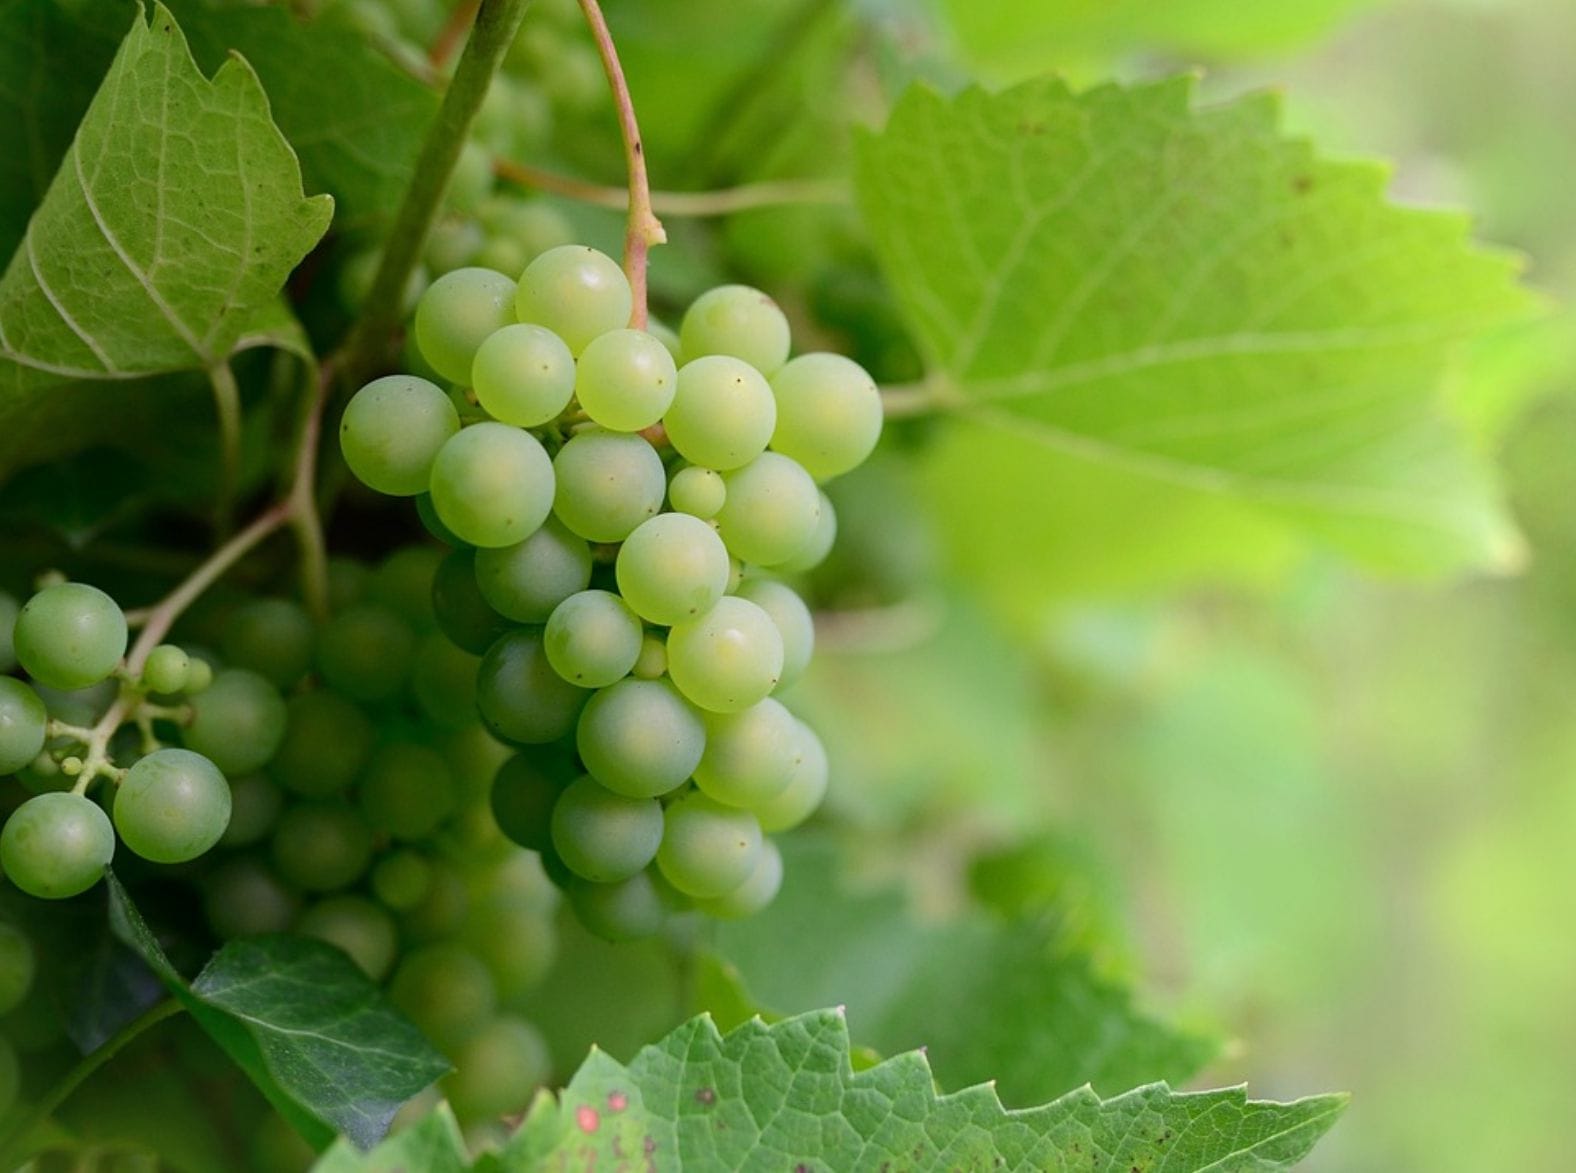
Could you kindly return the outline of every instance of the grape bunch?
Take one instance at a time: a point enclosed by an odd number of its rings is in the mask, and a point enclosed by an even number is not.
[[[656,933],[674,913],[692,909],[723,917],[746,916],[770,903],[781,881],[781,855],[766,834],[796,827],[818,807],[827,786],[827,757],[816,734],[773,695],[808,666],[814,637],[810,611],[782,577],[813,568],[832,547],[836,518],[820,484],[854,468],[874,449],[883,423],[879,394],[867,373],[843,356],[815,352],[791,358],[788,320],[764,293],[737,284],[707,291],[686,310],[679,331],[628,329],[634,298],[621,268],[597,250],[570,244],[541,253],[516,281],[493,269],[464,267],[434,280],[415,308],[413,334],[423,360],[451,389],[416,374],[385,376],[362,387],[347,405],[338,431],[345,462],[363,483],[384,494],[413,497],[427,527],[452,547],[433,578],[433,602],[439,626],[458,647],[478,655],[475,702],[489,730],[521,751],[497,775],[490,800],[500,829],[538,854],[588,928],[615,941]]]

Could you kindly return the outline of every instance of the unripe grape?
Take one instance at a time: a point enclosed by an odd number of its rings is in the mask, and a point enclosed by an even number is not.
[[[727,496],[716,517],[718,529],[731,553],[746,562],[767,567],[795,556],[814,536],[819,519],[820,493],[810,475],[793,460],[776,452],[765,452],[743,467],[724,474]]]
[[[578,433],[564,445],[552,462],[556,483],[553,511],[568,529],[588,540],[600,542],[621,542],[638,526],[659,512],[666,489],[665,473],[656,450],[642,436],[613,432],[598,428]]]
[[[689,464],[675,472],[668,485],[668,497],[672,509],[704,519],[714,518],[723,507],[726,496],[726,484],[722,475],[714,470]]]
[[[437,278],[422,296],[415,313],[414,334],[424,357],[443,378],[460,385],[469,383],[476,351],[489,335],[514,321],[515,282],[499,272],[477,267],[460,268]]]
[[[286,705],[285,733],[268,767],[269,775],[284,788],[307,797],[328,797],[346,790],[361,769],[371,751],[376,734],[372,724],[360,708],[333,691],[320,689],[291,696]]]
[[[826,752],[819,738],[807,724],[800,720],[798,724],[798,737],[793,769],[788,785],[777,796],[757,806],[754,811],[764,831],[775,833],[789,830],[804,822],[820,805],[827,790],[829,775]]]
[[[596,423],[619,432],[635,432],[657,423],[670,406],[676,392],[676,368],[673,358],[661,341],[642,330],[615,329],[591,339],[579,357],[575,379],[575,394],[583,410]]]
[[[477,349],[470,381],[483,408],[499,422],[522,427],[536,427],[554,420],[568,405],[575,392],[576,363],[564,341],[546,327],[517,322],[495,331]]]
[[[179,748],[164,748],[139,759],[128,770],[116,792],[113,807],[115,826],[127,847],[146,860],[168,864],[187,862],[205,853],[219,841],[230,821],[232,802],[229,785],[217,766],[202,754]]]
[[[560,858],[576,875],[589,880],[606,883],[624,879],[642,870],[655,856],[663,836],[663,811],[656,799],[626,797],[609,790],[587,775],[572,783],[559,797],[551,818],[552,843]]]
[[[485,602],[499,614],[516,622],[542,624],[563,600],[588,587],[592,571],[592,552],[585,541],[551,518],[520,543],[494,549],[478,550],[475,556],[475,582]]]
[[[636,798],[656,797],[671,792],[691,777],[706,745],[706,731],[699,712],[666,680],[643,680],[630,678],[598,691],[581,713],[576,732],[576,746],[589,772],[603,785],[617,793]]]
[[[547,250],[529,264],[519,280],[514,306],[519,321],[545,326],[559,335],[578,356],[596,336],[627,325],[633,308],[633,296],[627,279],[618,264],[598,250],[581,245],[565,245]]]
[[[761,607],[772,619],[783,639],[784,659],[778,687],[786,687],[799,678],[811,660],[814,646],[814,622],[808,607],[793,589],[773,579],[762,577],[748,577],[740,583],[734,594]]]
[[[478,670],[477,705],[485,724],[500,739],[519,744],[540,744],[553,741],[571,731],[589,692],[566,682],[554,671],[546,657],[540,630],[520,629],[501,637],[486,653]]]
[[[777,405],[777,419],[770,447],[800,462],[816,481],[823,482],[857,467],[870,455],[879,439],[883,422],[883,410],[879,391],[872,377],[854,361],[837,354],[811,353],[791,360],[770,378]]]
[[[494,1120],[526,1108],[534,1091],[552,1075],[551,1059],[545,1042],[536,1027],[516,1016],[499,1015],[476,1032],[453,1053],[455,1070],[443,1079],[442,1090],[462,1125]]]
[[[0,834],[0,866],[10,881],[27,894],[44,899],[61,899],[79,894],[96,884],[113,857],[116,839],[109,818],[99,806],[87,797],[67,792],[52,792],[31,797],[12,812]]]
[[[345,806],[326,802],[296,805],[284,813],[275,832],[272,845],[274,862],[283,878],[304,890],[326,892],[348,887],[361,877],[371,862],[372,832],[357,814]]]
[[[32,943],[26,934],[12,924],[0,921],[0,1015],[8,1014],[22,1003],[32,986],[36,967],[36,958]]]
[[[220,772],[236,777],[260,769],[272,758],[283,738],[289,712],[277,689],[260,675],[244,669],[226,669],[215,675],[213,683],[192,701],[192,718],[182,734],[186,748],[210,759]]]
[[[551,811],[559,796],[579,774],[570,754],[553,752],[549,750],[525,752],[511,757],[498,770],[491,787],[490,806],[499,828],[511,841],[537,852],[545,850],[550,843]]]
[[[633,531],[620,548],[615,565],[618,588],[627,603],[647,621],[667,626],[703,614],[722,597],[729,578],[729,558],[722,540],[707,523],[686,514],[668,513],[651,518]]]
[[[222,940],[287,931],[296,914],[296,897],[275,872],[260,859],[250,855],[243,855],[224,861],[206,876],[203,910],[213,931]]]
[[[677,373],[675,397],[662,422],[673,448],[689,462],[719,470],[739,468],[765,451],[776,423],[776,408],[770,385],[758,371],[743,360],[723,355],[708,355],[688,361]]]
[[[478,551],[459,547],[446,556],[434,576],[432,586],[432,605],[441,632],[458,646],[471,653],[481,655],[512,625],[492,608],[481,591],[475,567]]]
[[[351,605],[328,620],[318,634],[316,659],[323,681],[337,691],[357,701],[372,702],[388,699],[397,693],[408,670],[415,647],[415,636],[408,623],[389,607],[372,601]]]
[[[339,428],[340,448],[347,464],[358,479],[378,492],[394,496],[411,496],[426,491],[435,457],[445,442],[460,430],[460,418],[446,393],[434,383],[414,375],[391,375],[372,381],[357,391],[345,408]]]
[[[322,900],[303,911],[294,927],[294,931],[304,936],[317,938],[341,949],[373,982],[381,982],[393,965],[398,949],[397,931],[393,919],[379,906],[361,896],[343,895]]]
[[[753,813],[722,805],[698,792],[692,792],[671,803],[664,812],[664,826],[657,861],[662,874],[679,891],[702,900],[728,895],[744,883],[755,869],[762,845],[761,829]]]
[[[145,662],[141,674],[141,682],[151,693],[172,694],[180,692],[185,686],[190,664],[190,657],[184,649],[174,644],[161,644],[151,650]]]
[[[371,829],[385,833],[395,840],[420,840],[430,837],[455,810],[457,799],[453,780],[446,762],[438,753],[415,742],[399,740],[385,743],[373,755],[357,784],[361,809]]]
[[[473,954],[456,944],[430,945],[407,954],[396,970],[389,986],[389,997],[440,1049],[453,1050],[480,1031],[496,1011],[496,990],[484,965]]]
[[[694,770],[696,784],[710,797],[727,805],[754,808],[773,799],[787,787],[793,772],[798,746],[798,721],[781,703],[769,697],[742,711],[729,714],[712,714],[707,718],[705,751]]]
[[[536,530],[551,512],[555,484],[551,462],[538,440],[525,431],[496,422],[484,422],[467,427],[447,441],[437,454],[432,468],[431,491],[433,505],[444,524],[462,540],[477,547],[499,547],[518,543]]]
[[[26,682],[8,676],[0,676],[0,776],[12,773],[30,764],[43,749],[49,715],[44,701]]]
[[[684,695],[701,707],[716,712],[733,713],[748,708],[768,695],[780,678],[784,657],[782,636],[766,612],[750,601],[732,596],[721,598],[710,610],[695,619],[673,625],[667,644],[669,675]]]
[[[697,908],[708,915],[723,919],[742,919],[756,914],[765,909],[775,898],[780,889],[783,877],[783,863],[779,848],[769,839],[763,839],[757,861],[749,876],[740,886],[721,896],[697,902]]]
[[[624,880],[611,883],[598,883],[577,879],[568,888],[569,899],[581,924],[592,933],[609,941],[620,942],[648,937],[659,931],[667,918],[669,911],[653,881],[650,869],[645,869]]]
[[[629,674],[638,659],[643,644],[643,627],[639,618],[621,597],[609,591],[585,590],[565,598],[549,616],[544,634],[544,645],[549,662],[564,679],[581,687],[600,688],[613,684]]]
[[[698,297],[685,314],[681,322],[680,337],[684,354],[692,359],[705,355],[731,355],[747,362],[769,377],[785,363],[790,349],[790,330],[786,317],[773,299],[759,290],[744,285],[724,285],[709,290]]]
[[[42,589],[28,600],[16,618],[13,634],[15,654],[20,664],[36,681],[57,689],[72,690],[94,685],[111,674],[124,656],[128,641],[128,630],[123,611],[107,593],[85,583],[63,582]]]

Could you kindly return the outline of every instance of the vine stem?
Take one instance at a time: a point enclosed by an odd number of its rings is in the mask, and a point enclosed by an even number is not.
[[[647,324],[647,267],[650,246],[666,242],[666,233],[653,208],[643,146],[632,100],[612,36],[597,0],[578,0],[598,50],[618,114],[628,176],[628,207],[624,254],[624,269],[633,293],[633,304],[630,327],[643,330]]]
[[[836,180],[788,179],[750,183],[713,191],[691,192],[651,191],[650,196],[653,211],[663,216],[704,218],[769,207],[808,204],[839,204],[848,202],[850,194],[846,185]],[[603,185],[564,175],[505,158],[496,158],[492,164],[495,176],[527,189],[542,191],[616,211],[628,211],[630,195],[625,188]]]

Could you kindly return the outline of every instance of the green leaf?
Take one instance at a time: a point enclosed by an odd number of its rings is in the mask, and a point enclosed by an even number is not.
[[[0,284],[0,468],[39,453],[40,428],[65,429],[78,422],[86,436],[93,406],[134,393],[123,387],[106,392],[101,386],[159,373],[210,368],[227,357],[261,314],[272,320],[274,302],[290,270],[322,236],[333,210],[330,197],[303,198],[297,159],[270,119],[267,100],[246,62],[232,57],[210,81],[199,73],[169,12],[158,6],[150,24],[136,18]],[[77,404],[68,412],[36,408],[69,387]],[[44,441],[55,452],[67,442],[52,436]]]
[[[312,1173],[460,1173],[472,1167],[470,1157],[456,1119],[447,1104],[441,1102],[412,1125],[391,1136],[367,1152],[361,1152],[345,1138],[336,1142],[313,1167]]]
[[[973,89],[952,100],[915,88],[899,103],[886,130],[859,143],[857,177],[861,203],[881,260],[932,371],[936,403],[1020,444],[1242,501],[1377,567],[1427,570],[1515,564],[1522,549],[1485,471],[1441,404],[1441,386],[1453,344],[1530,311],[1532,300],[1515,282],[1516,260],[1469,245],[1465,217],[1388,205],[1381,166],[1320,160],[1308,144],[1279,135],[1275,102],[1264,95],[1195,110],[1186,78],[1131,89],[1108,85],[1076,96],[1058,81],[1037,81],[994,96]],[[1011,549],[1015,515],[971,519]],[[1012,484],[1018,501],[1043,499],[1031,473]]]
[[[1008,1112],[989,1085],[938,1096],[924,1055],[914,1051],[857,1074],[850,1065],[848,1028],[841,1011],[820,1010],[769,1026],[755,1019],[722,1037],[706,1015],[683,1026],[659,1044],[643,1049],[627,1067],[595,1051],[556,1103],[541,1100],[500,1160],[504,1170],[615,1168],[866,1170],[946,1168],[950,1170],[1032,1169],[1087,1173],[1262,1173],[1289,1168],[1307,1154],[1344,1108],[1344,1096],[1324,1096],[1283,1104],[1249,1101],[1242,1089],[1180,1095],[1156,1083],[1105,1101],[1085,1088],[1036,1109]]]

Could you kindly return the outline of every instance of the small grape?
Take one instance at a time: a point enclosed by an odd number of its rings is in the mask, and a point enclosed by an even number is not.
[[[484,964],[469,951],[453,943],[428,945],[404,956],[390,981],[388,996],[441,1050],[452,1051],[482,1030],[495,1013],[497,998],[495,987]]]
[[[38,682],[57,689],[74,690],[95,684],[109,676],[125,654],[129,633],[123,612],[108,594],[85,583],[63,582],[44,588],[29,599],[16,618],[13,635],[15,654],[22,667]]]
[[[793,770],[787,787],[774,798],[756,807],[755,812],[764,831],[775,833],[789,830],[801,824],[819,807],[827,790],[829,773],[826,752],[819,738],[807,724],[800,720],[798,724],[798,740]]]
[[[582,409],[596,423],[618,432],[635,432],[657,423],[670,406],[676,391],[676,365],[664,344],[647,332],[630,329],[615,329],[591,339],[582,352],[576,370],[574,390]]]
[[[480,660],[478,656],[459,647],[441,632],[431,632],[422,639],[414,657],[411,676],[411,688],[421,712],[436,726],[450,730],[463,728],[476,720],[476,675]]]
[[[421,900],[406,912],[402,920],[402,935],[410,940],[425,943],[448,940],[458,932],[467,914],[470,896],[465,879],[453,865],[434,860],[429,885]]]
[[[113,807],[114,823],[124,844],[142,858],[158,863],[182,863],[204,854],[219,841],[230,821],[232,802],[229,784],[216,765],[202,754],[179,748],[164,748],[142,757],[129,768],[116,791]]]
[[[59,899],[77,895],[96,884],[113,857],[116,839],[108,815],[88,797],[67,792],[51,792],[30,798],[13,811],[0,834],[0,867],[19,890],[42,899]]]
[[[499,422],[522,427],[536,427],[554,420],[567,407],[575,391],[576,367],[574,358],[565,342],[546,327],[516,322],[492,333],[476,351],[470,382],[483,408]]]
[[[613,942],[631,941],[651,936],[661,929],[670,911],[654,883],[650,869],[645,869],[624,880],[611,883],[598,883],[576,879],[568,887],[568,896],[578,919],[593,934]]]
[[[257,857],[242,855],[223,862],[206,877],[203,908],[210,927],[221,940],[287,931],[296,914],[296,897],[273,870]]]
[[[214,674],[212,665],[206,660],[199,658],[190,658],[183,691],[189,697],[206,691],[213,684]]]
[[[486,246],[486,236],[481,226],[471,219],[463,216],[448,216],[441,219],[434,225],[423,250],[423,261],[431,271],[440,275],[473,265],[496,270],[496,266],[482,264],[479,255]],[[419,305],[419,296],[425,289],[425,285],[412,305]]]
[[[142,668],[141,682],[151,692],[163,694],[175,694],[184,689],[191,663],[189,654],[182,648],[173,644],[162,644],[152,648]]]
[[[26,934],[14,925],[0,921],[0,1015],[8,1014],[22,1003],[32,986],[36,968],[36,958],[32,943]]]
[[[563,680],[547,661],[540,630],[520,629],[501,637],[486,653],[478,670],[477,705],[484,722],[497,737],[518,744],[541,744],[559,739],[570,731],[590,693]]]
[[[592,570],[592,556],[588,543],[551,518],[524,541],[505,547],[477,551],[475,558],[475,582],[481,594],[491,608],[508,619],[526,623],[544,623],[561,601],[589,586]]]
[[[821,564],[829,554],[835,542],[838,527],[837,516],[832,502],[823,490],[820,495],[820,511],[815,531],[805,545],[787,559],[775,565],[772,570],[780,574],[800,574],[813,569]]]
[[[523,540],[540,526],[552,509],[554,490],[553,464],[537,439],[526,432],[502,423],[484,422],[465,428],[446,442],[433,463],[431,483],[432,501],[442,522],[463,541],[478,547],[505,547]]]
[[[455,166],[450,174],[445,195],[447,205],[457,211],[468,214],[474,213],[492,190],[493,180],[490,152],[478,142],[467,140],[463,145]]]
[[[559,335],[578,356],[595,337],[628,324],[633,307],[633,296],[627,279],[618,264],[600,251],[581,245],[565,245],[547,250],[529,264],[519,280],[514,307],[519,321],[545,326]]]
[[[564,679],[581,687],[598,688],[613,684],[629,674],[639,656],[643,641],[643,627],[639,618],[617,594],[600,590],[585,590],[571,596],[559,604],[549,617],[544,633],[544,645],[549,662]]]
[[[820,483],[858,467],[870,454],[879,440],[883,422],[883,409],[879,391],[872,377],[854,361],[837,354],[811,353],[791,360],[770,378],[777,405],[777,420],[770,447],[796,460]]]
[[[486,965],[504,1004],[515,1002],[541,982],[551,968],[557,952],[556,927],[552,919],[551,902],[545,907],[532,906],[527,897],[511,892],[485,894],[479,905],[471,910],[464,924],[461,940]],[[541,887],[556,898],[556,891],[535,863]],[[523,856],[536,861],[535,853],[521,852]]]
[[[333,691],[321,689],[294,695],[286,703],[285,733],[268,767],[269,775],[280,785],[297,794],[323,799],[346,790],[364,765],[372,749],[376,730],[360,708]]]
[[[388,741],[375,752],[358,782],[361,810],[371,828],[396,840],[420,840],[431,836],[456,809],[456,794],[453,780],[446,761],[436,752],[413,741]]]
[[[673,625],[667,644],[670,677],[684,695],[701,707],[716,712],[732,713],[747,709],[768,695],[780,678],[784,657],[782,636],[766,612],[750,601],[732,596],[721,598],[709,611],[695,619]]]
[[[539,1031],[524,1019],[502,1014],[479,1029],[456,1050],[453,1057],[455,1070],[442,1081],[443,1093],[462,1125],[490,1121],[525,1109],[534,1091],[552,1075],[551,1056]]]
[[[691,359],[706,355],[729,355],[747,362],[768,377],[784,365],[790,349],[790,331],[786,316],[771,298],[759,290],[741,285],[724,285],[707,291],[694,301],[682,319],[679,335],[684,353]]]
[[[352,559],[336,555],[329,558],[327,564],[329,610],[336,613],[351,604],[361,601],[365,595],[371,572],[361,563]]]
[[[798,746],[798,720],[779,702],[769,697],[740,712],[707,716],[705,751],[694,770],[695,782],[704,793],[723,804],[753,809],[773,799],[787,787],[793,773]]]
[[[707,519],[714,518],[724,505],[726,497],[726,483],[722,475],[714,470],[689,464],[675,472],[668,485],[668,496],[671,507],[676,511]]]
[[[722,540],[708,523],[683,513],[666,513],[654,517],[637,527],[622,544],[614,566],[619,591],[635,612],[651,623],[669,625],[704,614],[723,596],[729,577],[729,558]]]
[[[401,547],[384,559],[373,571],[368,581],[367,600],[387,607],[418,631],[428,631],[436,625],[431,598],[432,580],[446,552],[426,543]]]
[[[664,877],[681,892],[700,899],[711,899],[727,895],[744,883],[755,869],[762,846],[761,829],[753,813],[722,805],[698,792],[692,792],[671,803],[664,812],[664,827],[656,861]]]
[[[230,786],[231,812],[229,822],[219,842],[222,846],[233,848],[252,845],[266,839],[275,826],[284,805],[284,796],[280,788],[262,774],[253,774],[233,781]]]
[[[228,616],[219,644],[228,666],[251,669],[281,689],[287,689],[299,681],[311,668],[315,633],[312,619],[300,604],[284,598],[263,598],[247,601]]]
[[[407,911],[419,905],[432,889],[434,870],[432,864],[423,856],[412,850],[399,850],[378,861],[371,874],[371,888],[376,897],[387,907],[396,911]]]
[[[551,811],[559,796],[579,774],[569,753],[532,752],[518,754],[507,760],[497,771],[490,792],[490,807],[499,828],[512,842],[534,851],[543,851],[549,846]]]
[[[562,861],[580,878],[606,883],[624,879],[640,871],[654,859],[663,836],[663,810],[655,798],[633,798],[610,791],[588,775],[571,784],[559,797],[551,818],[552,843]]]
[[[13,677],[0,676],[0,775],[13,773],[31,763],[43,749],[49,715],[43,699],[26,683]]]
[[[553,511],[567,528],[589,541],[622,542],[636,527],[659,512],[666,489],[665,472],[657,452],[644,437],[594,428],[575,435],[559,452],[553,462],[556,485]]]
[[[640,651],[636,662],[631,671],[632,675],[641,679],[654,680],[664,675],[667,670],[667,661],[665,640],[658,634],[648,631],[643,637]]]
[[[424,357],[443,378],[461,385],[469,383],[476,351],[489,335],[514,321],[515,283],[503,274],[476,266],[453,270],[436,279],[424,293],[415,311],[414,334]]]
[[[793,589],[773,579],[761,577],[751,577],[742,581],[735,593],[762,608],[772,619],[783,639],[784,655],[779,687],[785,687],[799,678],[811,660],[814,646],[814,622],[808,607]]]
[[[698,902],[697,909],[711,916],[723,919],[742,919],[759,913],[774,900],[781,887],[783,876],[783,863],[780,851],[770,839],[763,839],[757,863],[747,879],[738,887],[722,896]]]
[[[647,798],[667,794],[684,783],[694,771],[706,746],[706,728],[697,710],[666,680],[627,679],[597,692],[582,711],[576,733],[576,745],[587,770],[605,787],[626,797]]]
[[[274,835],[272,846],[275,865],[284,879],[304,890],[326,892],[349,887],[368,869],[372,853],[372,832],[358,815],[347,807],[330,802],[298,804],[283,814]]]
[[[434,383],[415,375],[390,375],[365,384],[349,401],[341,418],[339,437],[341,451],[354,476],[372,489],[391,496],[410,496],[426,491],[435,457],[445,442],[461,430],[459,417],[447,394]]]
[[[316,659],[323,681],[338,692],[357,701],[374,703],[396,695],[409,669],[416,643],[415,636],[409,625],[392,609],[379,603],[363,602],[346,608],[328,620],[318,634]]]
[[[810,475],[793,460],[776,452],[765,452],[743,467],[724,474],[727,498],[716,516],[719,531],[731,553],[746,562],[768,567],[793,557],[813,538],[819,519],[820,493]]]
[[[392,967],[398,951],[397,931],[393,919],[378,905],[360,896],[342,895],[324,899],[304,910],[294,926],[294,932],[324,941],[339,948],[374,982],[381,982]]]
[[[458,646],[470,653],[481,655],[510,627],[509,622],[492,608],[481,591],[475,567],[478,552],[469,548],[457,548],[447,555],[434,576],[432,586],[432,605],[441,632]]]
[[[261,676],[246,669],[226,669],[216,674],[210,687],[192,701],[192,717],[183,734],[186,748],[210,759],[222,774],[239,776],[262,768],[274,755],[284,736],[289,712],[277,689]]]
[[[756,369],[742,360],[724,355],[710,355],[692,359],[677,371],[675,399],[662,420],[673,448],[690,463],[721,470],[737,469],[761,454],[766,448],[776,424],[776,409],[770,385]]]
[[[493,239],[505,238],[525,254],[526,262],[553,248],[575,242],[573,227],[556,207],[542,199],[522,199],[511,196],[496,196],[482,207],[479,214],[482,225]]]

